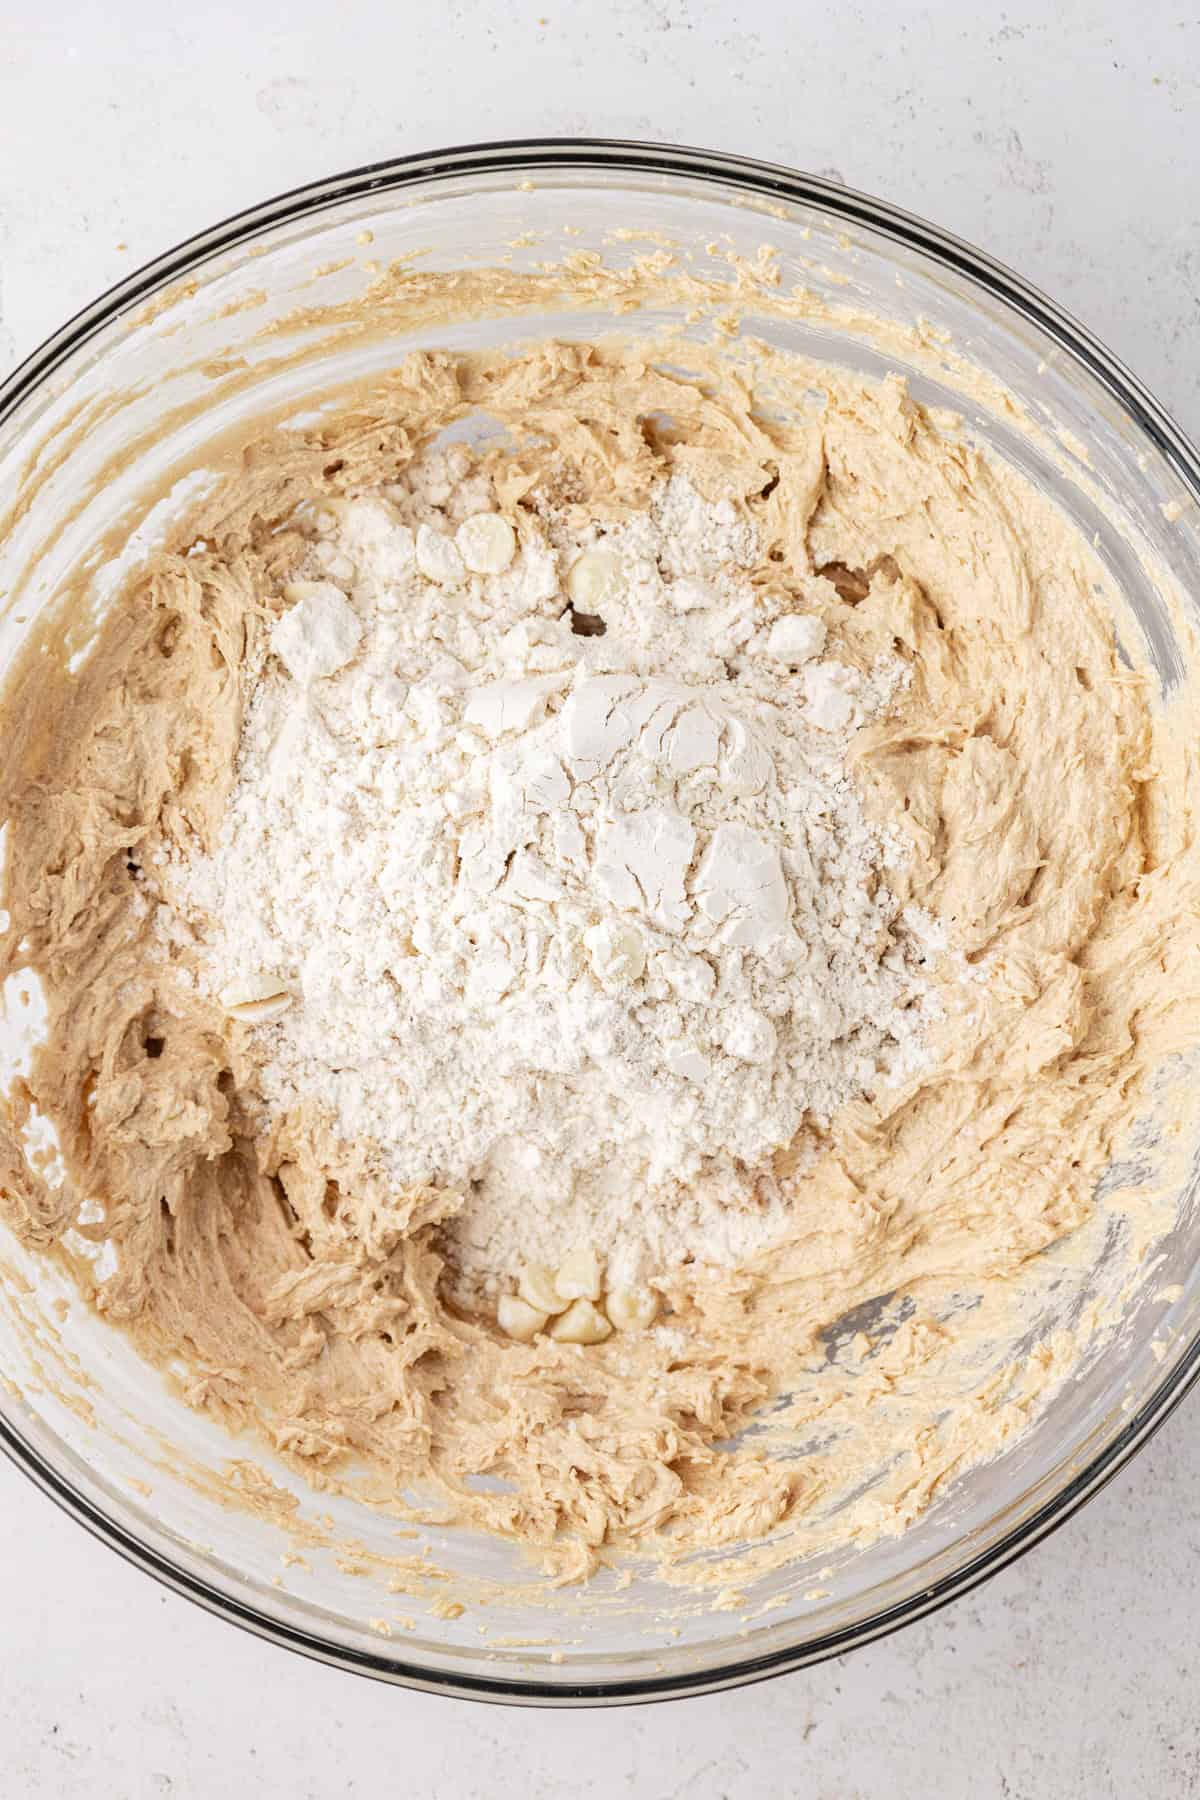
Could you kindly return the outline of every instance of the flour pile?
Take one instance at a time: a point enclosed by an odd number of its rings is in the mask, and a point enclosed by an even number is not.
[[[162,871],[180,931],[195,942],[199,983],[254,1029],[264,1101],[273,1116],[317,1101],[345,1140],[371,1143],[396,1184],[435,1183],[464,1193],[449,1249],[462,1285],[496,1292],[531,1258],[557,1264],[573,1244],[601,1245],[616,1279],[632,1282],[689,1259],[731,1264],[780,1235],[787,1213],[770,1159],[825,1124],[846,1099],[917,1067],[934,1002],[924,967],[937,942],[930,920],[899,908],[885,881],[889,847],[865,819],[845,765],[852,733],[886,707],[904,672],[896,660],[864,673],[826,654],[824,623],[749,580],[760,553],[754,528],[729,502],[708,503],[679,475],[660,484],[647,511],[617,524],[574,527],[548,496],[507,518],[466,450],[427,456],[401,485],[317,513],[309,562],[290,585],[246,714],[236,785],[217,847]]]

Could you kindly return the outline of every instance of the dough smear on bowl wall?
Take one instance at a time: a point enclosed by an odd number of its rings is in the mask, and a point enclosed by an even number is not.
[[[46,1034],[14,1103],[53,1121],[66,1177],[54,1186],[11,1147],[5,1211],[155,1363],[184,1369],[191,1402],[272,1448],[322,1486],[513,1538],[559,1578],[645,1554],[662,1566],[760,1541],[757,1567],[903,1528],[952,1477],[1012,1442],[1083,1356],[1099,1318],[1081,1319],[1026,1356],[1034,1265],[1099,1217],[1098,1183],[1195,1025],[1196,869],[1182,792],[1190,771],[1116,643],[1122,597],[1083,535],[1033,484],[904,387],[756,346],[706,348],[609,339],[489,352],[415,351],[301,425],[266,422],[227,449],[208,492],[124,584],[81,661],[52,621],[9,685],[5,974],[35,970],[49,1008]]]

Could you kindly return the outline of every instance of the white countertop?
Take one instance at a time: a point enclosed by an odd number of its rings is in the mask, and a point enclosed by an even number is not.
[[[9,0],[0,45],[0,374],[69,314],[126,271],[229,212],[320,175],[398,153],[487,138],[584,133],[672,140],[748,152],[842,178],[956,230],[1018,268],[1084,319],[1200,436],[1200,26],[1182,3],[1061,0],[1057,8],[948,1],[774,7],[717,0],[619,0],[587,10],[553,0],[341,1],[163,7],[144,0]],[[502,1794],[816,1800],[997,1796],[1012,1800],[1168,1800],[1200,1793],[1200,1715],[1195,1696],[1200,1547],[1193,1496],[1200,1479],[1194,1398],[1104,1496],[1016,1567],[933,1619],[845,1660],[735,1694],[620,1712],[553,1714],[509,1711],[389,1690],[294,1659],[205,1616],[98,1547],[6,1464],[0,1464],[0,1792],[16,1799],[235,1795],[287,1800],[400,1792],[451,1800]]]

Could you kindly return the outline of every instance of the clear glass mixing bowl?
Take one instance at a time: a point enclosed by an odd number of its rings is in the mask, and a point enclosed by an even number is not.
[[[310,401],[333,383],[380,368],[411,344],[500,342],[550,334],[588,336],[632,322],[622,309],[469,319],[383,336],[336,330],[314,357],[281,355],[313,333],[312,312],[355,297],[378,266],[409,257],[413,269],[535,268],[548,258],[597,251],[614,268],[668,240],[700,275],[729,278],[728,251],[752,259],[766,239],[777,249],[785,286],[802,281],[838,318],[748,321],[771,341],[875,374],[902,367],[919,397],[961,410],[971,430],[1033,475],[1087,531],[1123,583],[1166,696],[1180,678],[1184,657],[1162,597],[1165,585],[1200,590],[1198,455],[1159,405],[1087,332],[1006,269],[930,226],[837,185],[737,157],[627,143],[568,141],[487,145],[398,160],[319,183],[253,209],[184,244],[109,292],[50,339],[0,389],[0,505],[13,506],[0,539],[0,673],[68,571],[92,558],[102,588],[114,539],[139,521],[139,495],[170,472],[203,469],[205,445],[251,410]],[[1110,1478],[1177,1404],[1200,1370],[1195,1163],[1176,1216],[1115,1341],[1083,1366],[1009,1453],[966,1476],[904,1535],[762,1577],[722,1611],[640,1576],[626,1589],[605,1575],[584,1594],[565,1589],[550,1615],[530,1597],[537,1577],[502,1544],[434,1530],[398,1538],[395,1521],[308,1491],[258,1447],[232,1440],[190,1410],[48,1269],[5,1238],[0,1261],[0,1443],[39,1485],[97,1536],[180,1592],[273,1641],[378,1677],[453,1694],[566,1705],[657,1698],[733,1685],[843,1652],[944,1604],[1037,1542]],[[477,1597],[459,1617],[419,1574],[424,1552]],[[995,395],[963,394],[951,348],[996,380]],[[267,1500],[254,1512],[233,1504],[221,1470],[241,1458],[233,1480]],[[10,1005],[0,1051],[17,1067],[22,1008]],[[862,321],[882,318],[900,328],[885,349]],[[668,323],[669,311],[633,321],[639,329]],[[1021,430],[1001,388],[1026,409]]]

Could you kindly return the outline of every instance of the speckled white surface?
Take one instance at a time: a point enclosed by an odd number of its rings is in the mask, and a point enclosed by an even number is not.
[[[379,0],[166,6],[141,0],[8,0],[0,37],[0,370],[120,274],[230,211],[321,174],[400,152],[498,136],[593,133],[712,144],[822,171],[920,212],[986,246],[1075,310],[1200,434],[1200,23],[1180,1],[1059,0],[1057,7],[989,4],[743,5],[724,0],[620,0],[584,11],[552,0]],[[1193,1399],[1117,1484],[1047,1544],[960,1605],[851,1659],[739,1693],[612,1714],[535,1714],[446,1702],[372,1686],[272,1651],[167,1594],[86,1537],[6,1465],[0,1465],[0,1792],[12,1798],[248,1795],[291,1800],[401,1792],[451,1800],[502,1794],[825,1800],[994,1797],[1019,1800],[1168,1800],[1200,1793],[1200,1720],[1195,1687],[1200,1579],[1198,1405]]]

